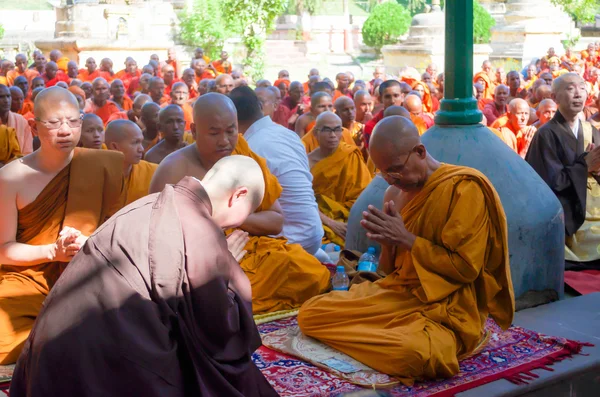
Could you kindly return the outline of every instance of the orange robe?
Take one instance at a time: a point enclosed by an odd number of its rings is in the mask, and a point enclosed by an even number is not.
[[[230,74],[232,71],[232,65],[230,61],[226,61],[224,62],[220,60],[217,60],[212,63],[216,71],[220,74],[225,74],[223,73]]]
[[[330,278],[329,270],[298,244],[288,244],[284,237],[276,238],[266,236],[251,236],[245,248],[247,253],[239,264],[251,282],[253,314],[258,314],[290,309],[298,307],[308,299],[325,292],[329,288]],[[265,159],[253,153],[243,136],[239,135],[237,144],[231,155],[244,155],[253,158],[259,165],[263,172],[265,180],[265,194],[262,202],[256,212],[269,209],[279,197],[282,189],[276,177],[270,173]]]
[[[214,74],[210,71],[209,70],[205,70],[202,74],[203,75],[197,76],[199,75],[195,74],[195,79],[197,84],[199,84],[201,80],[208,79],[213,79],[215,78]]]
[[[503,126],[499,127],[491,127],[497,129],[501,133],[502,137],[501,139],[517,154],[521,154],[524,149],[526,143],[524,137],[523,133],[519,130],[515,132],[515,130],[511,123],[507,122]]]
[[[423,112],[428,113],[433,113],[433,102],[429,87],[428,85],[420,81],[416,81],[412,86],[412,89],[414,89],[419,85],[423,86],[424,91],[422,99],[421,97],[423,108]]]
[[[109,82],[113,80],[115,76],[111,76],[108,72],[104,72],[97,69],[92,73],[90,74],[88,70],[86,69],[80,69],[77,78],[83,82],[93,82],[93,80],[99,77],[103,78]]]
[[[493,95],[495,87],[490,79],[490,78],[486,72],[480,71],[482,72],[477,73],[473,78],[473,83],[476,83],[479,78],[482,78],[484,81],[484,90],[482,98],[487,99],[493,99]]]
[[[419,135],[423,135],[427,130],[428,129],[426,124],[423,118],[411,114],[411,120],[415,125],[416,126],[419,133]]]
[[[30,112],[33,112],[33,106],[34,104],[32,100],[30,99],[25,99],[23,105],[23,106],[19,112],[18,113],[22,115],[24,115]]]
[[[314,129],[312,129],[301,139],[307,151],[307,154],[312,152],[314,150],[319,147],[319,143],[314,133]],[[343,128],[341,139],[341,141],[352,146],[356,146],[356,143],[355,143],[351,133],[345,128]]]
[[[8,126],[15,129],[17,138],[19,143],[20,150],[23,155],[29,154],[33,152],[33,136],[29,125],[26,119],[22,115],[15,113],[11,111],[8,117]]]
[[[133,79],[137,78],[138,80],[141,75],[142,74],[140,70],[137,70],[135,74],[129,74],[126,70],[122,70],[118,72],[114,75],[115,80],[116,79],[120,79],[123,83],[126,92],[128,92],[128,90]]]
[[[350,291],[336,291],[311,299],[301,307],[298,317],[298,323],[302,332],[350,356],[376,370],[400,378],[406,385],[423,378],[447,378],[459,373],[458,361],[485,343],[484,327],[489,314],[504,330],[510,326],[514,315],[514,296],[510,274],[506,219],[499,197],[491,184],[483,174],[471,168],[443,164],[428,179],[422,189],[400,212],[407,230],[417,237],[411,250],[396,250],[394,271],[385,278],[375,282],[365,282],[351,286]]]
[[[25,72],[21,73],[16,69],[12,69],[14,70],[9,71],[6,76],[8,81],[8,85],[10,86],[14,85],[14,81],[17,77],[22,76],[26,77],[27,80],[30,87],[31,87],[31,83],[34,78],[39,76],[40,75],[38,71],[34,69],[26,69]]]
[[[86,100],[84,109],[84,113],[93,113],[100,117],[105,126],[108,122],[111,115],[120,111],[119,107],[113,102],[109,100],[101,107],[99,107],[95,104],[91,98]]]
[[[108,125],[111,121],[112,121],[121,119],[126,120],[130,119],[128,117],[127,111],[120,111],[112,114],[110,116],[107,122]]]
[[[192,122],[193,122],[193,105],[186,103],[185,102],[182,108],[184,114],[184,118],[186,123],[185,127],[185,131],[190,131],[190,127]],[[172,104],[171,100],[168,101],[161,104],[161,108],[164,108]]]
[[[20,150],[19,144],[16,136],[16,132],[14,128],[4,125],[0,125],[0,167],[4,165],[17,158],[22,157]]]
[[[361,150],[356,146],[340,142],[337,150],[332,154],[316,163],[310,170],[313,177],[313,188],[319,209],[326,216],[336,221],[347,223],[350,209],[360,194],[372,180],[371,174],[365,163]],[[343,238],[335,234],[332,229],[323,225],[325,233],[324,242],[332,242],[342,247],[346,245]]]
[[[128,178],[125,179],[125,184],[126,196],[125,205],[127,205],[147,195],[148,195],[151,180],[159,164],[150,163],[142,159],[138,164],[134,164]]]
[[[131,99],[126,95],[124,95],[122,99],[122,106],[120,106],[112,97],[111,100],[123,111],[128,111],[132,109],[133,109],[133,100]]]
[[[54,243],[63,227],[68,226],[74,227],[87,236],[91,235],[101,224],[120,209],[123,203],[123,154],[116,152],[76,148],[72,161],[50,181],[33,202],[18,210],[17,242],[32,245],[44,245]],[[31,266],[18,266],[4,265],[0,266],[0,364],[8,364],[16,362],[25,341],[48,293],[68,264],[64,262],[48,262]]]

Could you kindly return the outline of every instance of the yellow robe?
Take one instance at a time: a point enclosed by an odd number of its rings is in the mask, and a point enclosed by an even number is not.
[[[321,160],[312,167],[311,172],[313,176],[313,188],[320,211],[328,217],[336,221],[347,223],[350,209],[360,194],[372,180],[371,174],[364,162],[361,151],[358,147],[340,142],[338,149],[331,155]],[[343,247],[345,243],[343,238],[337,235],[328,227],[323,225],[325,233],[324,241],[334,243]]]
[[[147,195],[148,196],[150,183],[155,171],[159,165],[142,160],[137,164],[134,164],[128,178],[125,181],[125,186],[127,193],[125,203],[127,205]]]
[[[314,133],[314,127],[309,132],[302,137],[302,141],[306,149],[307,153],[310,153],[319,147],[319,143]],[[353,139],[352,135],[348,129],[344,128],[343,129],[341,141],[347,143],[347,144],[357,146]]]
[[[353,285],[349,291],[336,291],[309,300],[300,309],[298,322],[303,332],[379,371],[399,378],[408,385],[415,379],[449,377],[459,373],[458,360],[481,346],[484,339],[484,325],[489,314],[505,330],[511,325],[514,312],[514,297],[510,275],[506,219],[499,197],[489,181],[479,172],[469,168],[444,164],[431,175],[421,190],[401,211],[407,230],[417,236],[411,251],[396,250],[395,271],[382,280]]]
[[[107,219],[121,208],[123,201],[123,155],[118,152],[76,148],[72,161],[51,180],[34,201],[18,211],[17,242],[32,245],[42,245],[54,243],[63,227],[72,226],[88,236]],[[64,262],[49,262],[31,266],[22,266],[0,265],[0,364],[10,364],[16,362],[45,298],[68,264]]]
[[[252,289],[253,314],[259,314],[299,307],[305,301],[328,290],[330,282],[330,274],[328,269],[298,244],[288,244],[286,238],[275,238],[267,236],[251,236],[245,248],[247,252],[240,264],[251,283]],[[253,158],[260,166],[265,176],[265,196],[257,212],[269,209],[280,196],[282,189],[276,177],[270,173],[265,159],[252,152],[246,140],[240,135],[232,155],[245,155]]]
[[[18,140],[17,138],[15,129],[11,127],[4,125],[0,125],[0,163],[4,164],[4,165],[17,158],[22,157]]]

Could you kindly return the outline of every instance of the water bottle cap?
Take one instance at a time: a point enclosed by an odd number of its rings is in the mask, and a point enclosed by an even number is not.
[[[337,272],[345,272],[345,270],[344,266],[340,265],[341,266],[337,266],[336,269]]]
[[[340,246],[336,245],[334,247],[334,251],[337,252],[341,250]]]
[[[376,252],[375,247],[369,247],[367,251],[368,253],[373,254]]]
[[[327,246],[327,244],[322,244],[321,250],[322,249],[324,252],[326,250]]]

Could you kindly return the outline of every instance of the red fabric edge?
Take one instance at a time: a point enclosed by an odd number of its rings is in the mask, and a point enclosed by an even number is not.
[[[581,349],[585,346],[595,346],[590,343],[568,340],[562,349],[549,355],[519,366],[470,382],[456,386],[446,390],[431,394],[431,396],[440,397],[452,397],[457,393],[469,390],[482,385],[501,379],[505,379],[514,384],[526,384],[531,380],[540,376],[529,372],[536,369],[544,369],[550,371],[554,370],[549,367],[555,363],[571,357],[576,354],[581,354]]]

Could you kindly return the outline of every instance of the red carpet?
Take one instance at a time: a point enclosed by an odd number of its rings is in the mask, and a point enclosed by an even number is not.
[[[493,321],[489,320],[486,326],[491,333],[490,342],[482,352],[461,362],[459,374],[451,379],[416,383],[413,387],[397,386],[387,391],[393,396],[410,397],[422,397],[426,396],[447,397],[499,379],[506,379],[517,384],[526,383],[537,376],[529,371],[536,369],[553,370],[547,366],[578,353],[585,344],[557,337],[548,337],[529,330],[514,326],[504,333]],[[344,392],[362,389],[317,367],[284,354],[269,349],[263,346],[253,356],[256,364],[281,396],[305,397],[312,396],[336,396]],[[264,334],[286,327],[296,325],[296,317],[259,325],[259,330]]]
[[[566,284],[578,292],[583,295],[588,294],[595,292],[600,292],[600,270],[581,270],[579,271],[565,271],[564,276],[564,280]]]

